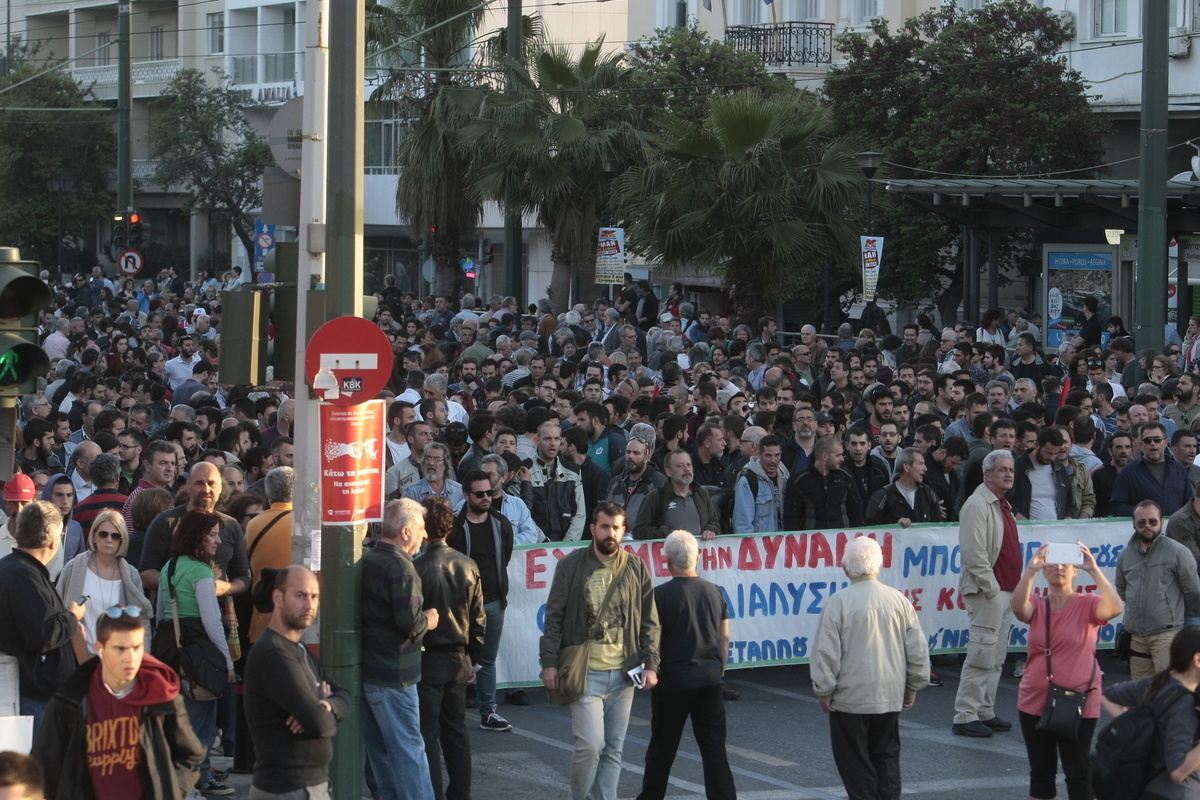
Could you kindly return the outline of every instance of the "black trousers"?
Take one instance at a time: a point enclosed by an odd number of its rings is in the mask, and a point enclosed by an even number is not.
[[[1053,798],[1057,796],[1056,777],[1058,765],[1061,761],[1069,800],[1090,800],[1094,797],[1090,782],[1091,770],[1089,755],[1094,732],[1098,721],[1095,717],[1081,719],[1078,740],[1072,740],[1059,737],[1035,729],[1042,716],[1020,712],[1020,721],[1030,765],[1030,785],[1029,794],[1031,798]]]
[[[637,800],[662,800],[667,789],[671,766],[674,762],[685,723],[690,715],[694,737],[701,755],[707,800],[736,800],[736,791],[725,748],[726,734],[726,718],[721,684],[691,690],[673,691],[655,687],[651,695],[652,711],[650,743],[647,748],[642,790]]]
[[[836,765],[850,800],[899,800],[901,794],[899,712],[876,714],[855,714],[836,711],[829,714],[832,749]]]
[[[434,794],[437,800],[471,800],[471,752],[470,741],[465,726],[465,687],[470,675],[471,666],[466,654],[447,652],[427,652],[422,655],[422,679],[417,686],[419,702],[421,732],[424,742]],[[443,789],[442,766],[444,757],[449,780]]]

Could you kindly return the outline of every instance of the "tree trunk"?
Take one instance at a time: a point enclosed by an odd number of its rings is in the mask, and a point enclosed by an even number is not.
[[[943,326],[957,321],[958,313],[958,308],[964,297],[964,274],[963,265],[960,260],[955,266],[953,276],[938,299],[937,305]]]
[[[247,229],[241,215],[236,214],[231,218],[231,223],[235,234],[243,245],[247,255],[247,261],[250,266],[249,272],[252,277],[254,274],[254,268],[255,244],[252,235],[252,229]]]
[[[547,296],[554,314],[565,312],[569,307],[571,282],[574,272],[570,264],[563,258],[552,255],[553,268],[551,282],[547,289]]]
[[[773,316],[775,312],[774,301],[775,294],[762,285],[761,277],[750,259],[736,256],[731,261],[725,277],[725,291],[733,303],[732,316],[735,324],[748,324],[756,331],[757,321],[763,316]]]

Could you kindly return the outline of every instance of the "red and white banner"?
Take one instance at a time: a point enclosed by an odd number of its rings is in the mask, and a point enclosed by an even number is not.
[[[321,520],[323,524],[342,525],[382,521],[384,501],[384,469],[385,405],[383,400],[372,400],[361,404],[342,406],[320,403],[321,499]]]
[[[875,300],[877,287],[879,278],[884,238],[879,236],[860,236],[862,255],[863,287],[863,300],[869,302]]]

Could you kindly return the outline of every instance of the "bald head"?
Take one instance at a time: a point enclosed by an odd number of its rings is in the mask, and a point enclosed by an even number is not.
[[[194,465],[188,477],[187,483],[188,495],[188,508],[194,510],[213,511],[222,491],[222,480],[219,467],[209,462],[203,461]]]
[[[101,448],[94,441],[86,440],[77,445],[71,456],[72,461],[79,472],[86,480],[91,481],[90,470],[90,466],[93,459],[101,453]]]

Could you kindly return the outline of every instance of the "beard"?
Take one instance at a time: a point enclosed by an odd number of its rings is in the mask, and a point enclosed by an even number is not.
[[[615,554],[619,548],[619,541],[613,537],[600,540],[595,540],[594,544],[598,552],[605,556],[611,556]]]

